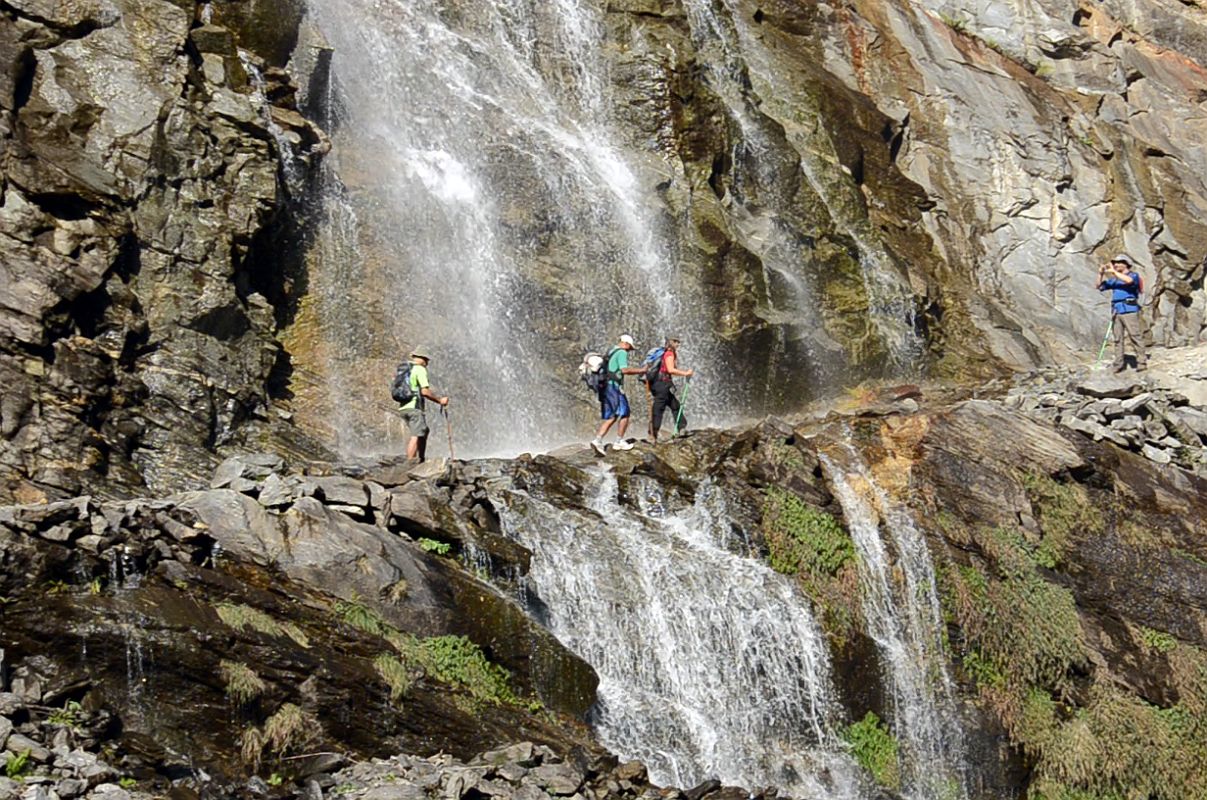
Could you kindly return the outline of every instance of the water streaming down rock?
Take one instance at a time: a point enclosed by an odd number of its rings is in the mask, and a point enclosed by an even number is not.
[[[861,777],[837,740],[835,704],[826,642],[806,599],[789,579],[738,553],[749,546],[731,532],[722,496],[706,484],[699,488],[693,508],[669,513],[657,483],[634,478],[626,493],[640,495],[641,512],[620,505],[616,477],[607,471],[598,476],[591,505],[596,515],[559,509],[535,497],[515,492],[496,498],[505,532],[535,553],[526,585],[536,600],[532,609],[560,640],[594,666],[600,677],[595,725],[602,743],[624,756],[644,760],[656,782],[689,787],[709,777],[747,787],[775,785],[801,798],[861,798]]]
[[[330,366],[331,408],[381,391],[365,362],[397,359],[404,344],[439,344],[432,374],[477,424],[463,432],[465,454],[523,449],[564,441],[577,435],[574,420],[559,412],[539,419],[530,408],[563,409],[574,365],[550,365],[545,359],[554,343],[602,344],[625,329],[652,343],[674,323],[702,354],[709,344],[699,289],[684,285],[652,214],[651,181],[638,175],[609,133],[608,77],[598,51],[603,34],[598,7],[584,0],[482,0],[457,4],[393,0],[354,0],[345,4],[311,3],[311,15],[334,47],[333,67],[341,115],[335,136],[343,200],[354,209],[356,251],[344,255],[362,260],[356,282],[320,287],[315,299],[322,317],[344,319],[345,332],[323,330],[331,348],[354,357]],[[344,421],[346,439],[363,449],[381,446],[377,418]]]
[[[862,607],[867,631],[880,652],[893,706],[890,723],[899,741],[905,796],[918,800],[967,797],[965,762],[951,681],[946,671],[942,639],[942,620],[932,563],[924,538],[905,509],[894,503],[877,485],[855,448],[844,441],[820,455],[826,475],[842,508],[859,556]]]
[[[803,271],[813,245],[796,232],[809,227],[793,217],[802,213],[794,196],[775,196],[798,183],[775,176],[775,171],[798,170],[836,229],[856,244],[858,266],[868,300],[868,322],[888,354],[890,366],[899,373],[917,369],[924,347],[914,328],[915,311],[910,288],[870,226],[865,213],[848,210],[861,205],[855,188],[843,175],[812,98],[803,88],[773,77],[777,74],[763,36],[751,29],[750,21],[732,0],[683,0],[699,50],[708,54],[709,84],[722,100],[743,135],[739,145],[750,150],[744,158],[735,153],[734,162],[752,183],[750,198],[741,198],[741,186],[728,212],[745,245],[760,255],[769,274],[768,286],[782,290],[767,299],[773,310],[796,317],[796,326],[808,337],[797,345],[806,348],[818,379],[829,381],[845,366],[840,344],[825,336],[816,310],[821,296],[813,279]],[[782,138],[792,143],[797,158],[785,161],[779,142]],[[812,115],[814,120],[791,125],[786,118]]]

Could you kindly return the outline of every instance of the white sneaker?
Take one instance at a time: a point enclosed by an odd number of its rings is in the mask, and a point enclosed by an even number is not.
[[[622,439],[617,441],[613,446],[613,449],[618,450],[629,450],[633,449],[634,445],[630,442]]]
[[[590,443],[592,447],[598,454],[602,456],[606,454],[605,446],[602,440],[598,438],[594,438]]]

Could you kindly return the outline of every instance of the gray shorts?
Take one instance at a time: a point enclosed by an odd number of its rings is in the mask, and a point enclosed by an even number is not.
[[[422,438],[428,436],[430,432],[426,419],[425,410],[414,408],[412,409],[405,409],[400,411],[401,418],[405,422],[412,437]]]

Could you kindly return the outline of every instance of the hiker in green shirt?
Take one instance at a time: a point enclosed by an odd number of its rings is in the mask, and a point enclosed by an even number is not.
[[[400,414],[411,435],[407,447],[407,459],[417,459],[421,463],[425,461],[427,440],[430,432],[425,413],[425,400],[430,400],[443,407],[448,405],[450,397],[437,395],[430,389],[427,367],[430,361],[430,355],[425,347],[416,347],[410,356],[412,364],[410,375],[410,387],[415,398],[400,407]]]
[[[620,420],[617,428],[618,440],[613,449],[628,450],[634,446],[625,438],[630,419],[630,406],[623,390],[623,375],[637,375],[642,373],[643,369],[639,367],[629,368],[628,354],[635,346],[633,336],[621,335],[618,345],[607,354],[607,381],[604,390],[600,395],[602,421],[595,438],[591,443],[593,448],[601,455],[605,454],[604,438],[615,422]]]

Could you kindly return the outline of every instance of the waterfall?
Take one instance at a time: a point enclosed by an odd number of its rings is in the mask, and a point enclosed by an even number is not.
[[[309,3],[310,18],[334,48],[332,64],[337,112],[333,133],[341,199],[358,225],[347,258],[357,258],[355,281],[313,287],[316,317],[341,321],[342,329],[322,333],[342,359],[327,359],[329,408],[353,408],[382,393],[382,376],[364,368],[369,361],[387,371],[420,341],[433,349],[432,383],[454,397],[460,417],[477,423],[461,430],[463,453],[514,452],[562,443],[584,433],[568,410],[576,364],[550,363],[555,353],[605,345],[627,331],[648,347],[679,330],[692,357],[703,358],[711,346],[702,288],[682,280],[653,195],[655,179],[642,171],[612,131],[609,77],[600,53],[605,34],[600,7],[588,0],[469,0],[454,4],[432,0],[351,0]],[[345,450],[380,449],[384,434],[378,417],[364,414],[364,419],[335,419]],[[723,389],[719,386],[696,392],[701,402]]]
[[[534,553],[526,587],[536,598],[531,611],[566,645],[594,667],[600,678],[594,724],[601,742],[620,755],[645,761],[655,783],[689,787],[711,777],[745,787],[776,786],[798,798],[862,798],[861,778],[836,736],[837,713],[825,638],[813,616],[810,603],[790,579],[743,555],[749,545],[730,532],[723,496],[706,483],[699,486],[693,508],[669,513],[656,482],[633,478],[627,494],[645,497],[638,511],[620,505],[615,475],[605,471],[596,476],[588,511],[563,510],[524,492],[510,491],[495,499],[505,533]]]
[[[933,566],[924,538],[905,509],[896,504],[875,483],[870,471],[853,446],[844,442],[820,455],[825,473],[841,505],[858,553],[865,627],[881,654],[893,705],[890,721],[899,741],[905,796],[914,800],[967,797],[964,762],[951,680],[946,670],[942,635],[943,625]]]

